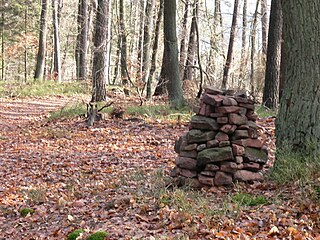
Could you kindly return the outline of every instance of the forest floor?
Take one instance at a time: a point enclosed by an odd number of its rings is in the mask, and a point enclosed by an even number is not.
[[[173,148],[175,140],[188,130],[188,123],[151,119],[106,119],[87,129],[83,118],[64,119],[52,121],[47,120],[48,113],[64,106],[75,99],[63,97],[52,97],[48,98],[28,98],[22,99],[0,98],[0,239],[66,239],[69,233],[76,229],[85,229],[83,238],[98,230],[103,230],[109,233],[108,239],[319,239],[320,231],[319,202],[304,198],[300,188],[295,184],[280,187],[269,181],[249,185],[237,184],[231,187],[213,187],[195,191],[170,185],[168,174],[174,165],[175,154]],[[264,119],[259,121],[271,151],[274,151],[273,121]],[[266,200],[261,204],[246,203],[244,199],[238,200],[237,196],[256,196]],[[19,211],[25,207],[35,209],[35,213],[22,217]]]

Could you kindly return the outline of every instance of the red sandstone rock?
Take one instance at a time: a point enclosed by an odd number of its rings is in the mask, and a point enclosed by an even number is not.
[[[241,156],[245,154],[245,148],[242,146],[236,144],[232,144],[233,155],[234,154],[236,156]]]
[[[221,171],[217,171],[214,180],[214,184],[218,186],[227,185],[233,184],[232,183],[232,176],[229,174],[225,173]]]
[[[226,97],[223,99],[222,105],[227,106],[234,106],[238,105],[238,103],[234,98]]]
[[[248,171],[249,170],[238,170],[238,171],[234,173],[234,179],[240,181],[263,181],[264,179],[264,178],[261,173]]]
[[[206,146],[207,148],[211,148],[219,146],[219,141],[215,139],[213,140],[211,140],[207,142]]]
[[[207,164],[205,168],[205,171],[218,171],[219,170],[219,166],[218,166],[214,164]]]
[[[197,151],[195,150],[191,151],[180,151],[179,156],[183,157],[192,158],[196,158],[197,156]]]
[[[205,176],[214,177],[216,172],[214,171],[203,171],[201,172],[200,173],[200,174]]]
[[[237,163],[233,162],[222,162],[220,166],[220,170],[224,172],[233,173],[238,169],[238,167]]]
[[[228,141],[229,139],[229,137],[226,133],[220,132],[219,131],[215,137],[216,140],[221,141]]]
[[[217,107],[216,110],[217,113],[238,113],[243,109],[237,106],[223,106],[221,107]]]
[[[210,113],[209,116],[213,118],[215,118],[227,116],[227,114],[221,113],[217,113],[213,112],[215,113]]]
[[[248,120],[246,116],[237,114],[235,113],[230,113],[229,116],[229,122],[230,124],[241,125],[246,124]]]
[[[232,140],[242,139],[245,138],[249,138],[249,135],[248,130],[236,130],[232,136]]]
[[[245,147],[262,148],[263,144],[262,143],[259,139],[253,139],[247,138],[249,139],[241,139],[232,141],[232,143],[240,145]]]
[[[194,170],[197,168],[197,160],[193,158],[183,157],[179,156],[175,159],[175,163],[178,167],[187,169]]]
[[[195,171],[194,171],[187,169],[180,168],[180,172],[179,173],[180,175],[188,178],[192,178],[197,176],[197,172]]]
[[[219,147],[223,147],[230,146],[230,141],[220,141],[219,143]]]
[[[249,110],[246,115],[248,119],[248,120],[255,121],[257,120],[258,116],[253,110]]]
[[[217,123],[222,124],[227,124],[228,122],[228,117],[218,117],[217,119]]]
[[[237,126],[235,125],[225,124],[227,125],[223,125],[220,129],[220,131],[221,131],[227,134],[231,134],[236,130]]]
[[[239,164],[243,163],[243,157],[241,156],[237,156],[235,157],[235,161],[238,165]]]
[[[255,106],[254,108],[254,104],[239,103],[239,106],[242,107],[252,110],[254,110]]]
[[[213,95],[205,93],[204,95],[203,93],[202,100],[203,102],[212,106],[218,107],[222,105],[222,103],[224,96],[218,95]]]
[[[257,163],[251,162],[249,163],[243,163],[243,168],[244,170],[248,170],[256,172],[260,170],[261,170],[261,165]]]
[[[214,185],[214,179],[213,177],[205,176],[201,174],[199,174],[198,177],[199,182],[202,184],[212,186]]]

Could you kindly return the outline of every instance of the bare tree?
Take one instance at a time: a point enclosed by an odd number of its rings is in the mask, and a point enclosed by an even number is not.
[[[267,12],[267,0],[261,0],[261,21],[262,27],[261,25],[262,33],[262,53],[263,53],[265,57],[267,53],[267,27],[268,23]]]
[[[61,53],[59,27],[59,13],[61,9],[61,4],[60,0],[52,0],[53,16],[53,20],[54,40],[54,65],[53,72],[54,76],[57,81],[57,82],[61,82]]]
[[[39,39],[39,43],[37,56],[37,60],[34,78],[37,79],[42,80],[44,76],[45,63],[46,47],[46,42],[47,28],[48,22],[47,24],[48,8],[49,0],[42,0],[41,5],[41,11],[40,24]]]
[[[224,68],[222,85],[222,89],[226,89],[227,87],[228,80],[229,74],[230,69],[233,55],[233,50],[235,35],[236,28],[237,24],[238,10],[239,1],[237,0],[234,1],[234,6],[232,22],[230,33],[229,43],[227,56]]]
[[[123,0],[119,0],[119,18],[120,24],[119,22],[120,27],[121,45],[121,50],[120,48],[121,54],[120,64],[121,66],[121,80],[123,85],[125,86],[128,84],[128,80],[127,61],[127,39],[125,26],[124,11],[124,2]]]

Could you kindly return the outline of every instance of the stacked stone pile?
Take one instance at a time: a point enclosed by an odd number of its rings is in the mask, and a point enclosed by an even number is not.
[[[231,94],[227,91],[223,92],[212,88],[206,88],[201,100],[200,107],[190,121],[190,129],[188,133],[175,142],[175,151],[179,154],[175,161],[176,166],[170,174],[174,177],[179,176],[204,185],[227,185],[231,184],[235,181],[261,181],[263,178],[261,171],[267,160],[267,149],[258,137],[258,127],[256,123],[257,116],[254,111],[254,101],[250,99],[244,94]]]

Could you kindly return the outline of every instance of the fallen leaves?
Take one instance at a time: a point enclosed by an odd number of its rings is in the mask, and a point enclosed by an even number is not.
[[[309,202],[302,204],[296,197],[294,187],[280,190],[271,183],[255,183],[249,186],[239,184],[233,188],[215,187],[194,193],[187,190],[174,191],[165,185],[158,187],[163,178],[159,173],[167,173],[174,163],[175,154],[173,150],[174,141],[187,130],[188,126],[172,122],[147,120],[143,121],[108,120],[100,122],[92,128],[87,128],[82,125],[82,120],[76,119],[59,121],[43,124],[43,115],[48,109],[34,107],[36,99],[24,101],[7,99],[0,106],[0,114],[6,114],[3,130],[0,135],[0,238],[15,239],[65,239],[68,234],[79,227],[85,229],[84,236],[104,228],[109,234],[108,239],[173,239],[178,236],[184,239],[245,239],[316,239],[320,230],[319,205]],[[262,196],[271,201],[264,205],[254,206],[243,206],[232,203],[231,196],[237,192],[241,191],[258,196]],[[274,151],[274,124],[272,119],[258,121],[266,137],[265,141]],[[29,207],[35,210],[33,214],[23,219],[18,212],[22,207]],[[69,99],[60,99],[62,105]],[[274,159],[272,154],[270,167]],[[19,116],[19,112],[26,113]]]

